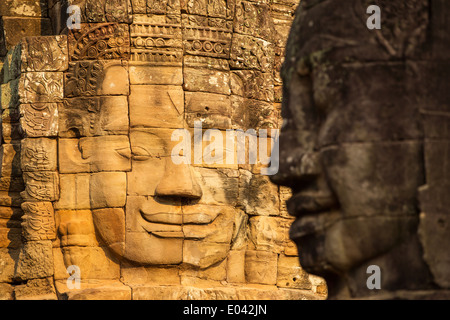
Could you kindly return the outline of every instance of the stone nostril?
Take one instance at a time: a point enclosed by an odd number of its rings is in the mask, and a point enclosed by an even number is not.
[[[193,200],[200,199],[202,195],[202,192],[196,192],[196,190],[179,187],[176,188],[172,186],[168,187],[170,188],[165,188],[164,185],[159,184],[155,191],[155,194],[157,197],[169,199]]]

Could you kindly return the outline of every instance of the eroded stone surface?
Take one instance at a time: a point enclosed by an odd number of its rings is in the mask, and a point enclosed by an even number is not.
[[[35,36],[50,35],[51,33],[51,22],[49,18],[43,17],[39,13],[39,17],[15,16],[6,16],[2,17],[2,37],[4,42],[4,46],[9,50],[18,44],[25,37]]]
[[[64,280],[57,280],[55,287],[60,298],[66,300],[131,300],[131,288],[121,283],[120,281],[104,280],[82,281],[80,290],[72,290],[67,287],[67,282]]]
[[[184,109],[184,94],[181,86],[145,85],[131,86],[130,103],[130,127],[137,127],[172,128],[174,129],[182,127],[182,117]]]
[[[302,281],[295,283],[289,279],[299,277],[302,270],[295,262],[298,258],[286,239],[289,220],[281,212],[282,203],[278,188],[261,175],[261,164],[237,164],[237,145],[228,146],[226,132],[230,129],[278,128],[279,106],[275,105],[275,85],[281,86],[278,71],[281,64],[287,32],[295,4],[282,2],[227,1],[71,0],[66,2],[81,8],[81,29],[65,30],[66,6],[60,1],[41,1],[49,6],[39,14],[34,0],[26,1],[31,7],[14,5],[8,0],[0,8],[12,16],[0,18],[0,55],[5,57],[1,62],[2,169],[0,179],[0,288],[6,298],[29,299],[294,299],[319,297]],[[193,150],[182,149],[177,155],[178,164],[172,158],[172,150],[182,141],[173,135],[175,129],[184,129]],[[81,289],[67,288],[68,266],[78,266],[81,277]],[[29,25],[28,37],[12,39],[11,25]],[[46,29],[50,20],[55,36],[37,36],[36,31]],[[213,150],[217,138],[222,140],[224,148]],[[193,132],[197,122],[202,122],[202,130]],[[34,18],[31,22],[18,21],[25,16]],[[6,55],[13,42],[20,43]],[[14,281],[22,281],[14,288],[8,285]],[[223,157],[232,162],[211,160]],[[246,149],[244,158],[250,158]]]
[[[47,171],[38,171],[34,172],[24,172],[23,175],[25,186],[25,190],[21,192],[21,196],[24,200],[33,201],[54,201],[59,199],[59,176],[57,172]]]
[[[52,278],[46,278],[42,279],[36,279],[30,280],[24,285],[19,285],[14,288],[14,295],[16,300],[57,300],[56,291],[53,282]]]
[[[288,257],[284,255],[280,255],[278,261],[277,282],[277,286],[281,287],[303,289],[311,289],[312,286],[309,277],[308,273],[301,268],[299,261],[297,257]]]
[[[123,96],[101,96],[103,97],[77,98],[71,98],[65,99],[63,103],[59,105],[59,137],[86,137],[104,135],[127,134],[129,126],[128,119],[128,104],[127,97]]]
[[[53,276],[54,272],[53,265],[53,257],[51,240],[43,240],[41,241],[31,241],[25,242],[24,246],[21,249],[18,259],[18,263],[16,268],[14,277],[23,280],[42,278],[44,277]]]
[[[245,256],[245,275],[246,279],[249,283],[253,283],[273,285],[277,283],[277,264],[278,254],[268,251],[247,250]]]
[[[1,149],[1,171],[2,177],[21,176],[22,172],[20,164],[20,144],[2,144]]]

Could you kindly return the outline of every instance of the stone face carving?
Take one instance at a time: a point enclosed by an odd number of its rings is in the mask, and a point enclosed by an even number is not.
[[[106,136],[92,137],[77,139],[59,139],[59,167],[61,173],[75,173],[88,172],[109,171],[113,170],[122,171],[131,171],[131,151],[128,137],[121,135]]]
[[[162,128],[170,128],[174,129],[182,127],[184,107],[184,93],[181,86],[146,85],[140,85],[136,86],[131,86],[131,90],[129,99],[130,113],[130,127]]]
[[[185,92],[185,113],[186,121],[189,127],[194,127],[196,121],[202,121],[202,128],[231,129],[231,117],[232,113],[230,96],[226,95],[200,92]]]
[[[89,184],[90,174],[60,174],[60,191],[61,191],[59,200],[55,204],[55,209],[90,209],[89,190]]]
[[[326,277],[330,298],[368,297],[393,299],[449,298],[450,254],[443,249],[449,242],[447,197],[442,196],[449,191],[448,158],[442,151],[447,150],[449,119],[448,91],[443,92],[438,84],[447,82],[449,65],[448,37],[440,28],[443,24],[440,19],[449,14],[450,5],[441,1],[414,1],[406,3],[378,1],[383,11],[383,30],[373,32],[365,26],[367,1],[351,1],[344,7],[340,1],[315,2],[303,0],[299,6],[286,48],[287,55],[282,68],[283,94],[282,114],[284,122],[280,138],[280,171],[271,179],[279,184],[292,187],[292,196],[287,202],[287,210],[296,217],[289,235],[298,244],[301,264],[307,271]],[[370,290],[366,284],[369,265],[379,266],[381,271],[381,290]],[[332,23],[339,20],[342,24]]]
[[[276,73],[274,69],[276,54],[281,58],[294,4],[276,4],[229,0],[67,0],[67,4],[81,6],[81,29],[64,30],[64,8],[59,1],[50,1],[49,10],[55,29],[67,35],[26,38],[8,55],[3,68],[1,93],[3,138],[0,189],[0,257],[7,265],[0,264],[0,292],[22,298],[31,297],[70,299],[237,299],[323,299],[316,289],[325,282],[311,282],[310,277],[300,266],[294,243],[288,239],[287,230],[292,220],[284,210],[279,189],[261,174],[261,164],[237,163],[237,145],[228,146],[226,134],[228,129],[278,128],[278,108],[275,104]],[[172,158],[172,150],[181,142],[172,135],[182,128],[191,149],[183,149],[177,156],[186,162],[177,165]],[[74,265],[81,269],[81,289],[73,290],[67,286],[67,268]],[[235,163],[204,160],[213,157],[231,156]],[[219,140],[223,148],[211,149]],[[270,14],[277,11],[277,19]]]

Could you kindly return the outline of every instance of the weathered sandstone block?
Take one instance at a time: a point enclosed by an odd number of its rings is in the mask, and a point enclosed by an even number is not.
[[[59,105],[59,137],[76,137],[93,136],[115,134],[127,134],[129,129],[128,116],[128,104],[127,97],[123,96],[101,96],[103,97],[77,98],[71,98],[65,99],[63,103]]]
[[[53,262],[52,245],[50,240],[44,240],[40,241],[26,241],[20,252],[14,277],[22,280],[35,279],[54,275]]]
[[[58,230],[58,235],[61,246],[98,246],[98,241],[95,236],[95,232],[92,214],[91,210],[56,210],[56,223]]]
[[[269,251],[247,250],[245,254],[245,271],[246,281],[250,283],[265,284],[272,285],[276,284],[277,278],[277,262],[278,258],[277,254]]]
[[[311,289],[311,283],[309,279],[309,275],[301,268],[298,257],[288,257],[280,253],[278,260],[277,283],[277,287],[295,288],[300,289]]]

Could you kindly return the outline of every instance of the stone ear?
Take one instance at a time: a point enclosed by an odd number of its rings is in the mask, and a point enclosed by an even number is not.
[[[93,144],[89,143],[85,143],[86,140],[82,139],[80,139],[78,144],[78,148],[81,154],[82,159],[88,159],[92,156],[93,152]]]

